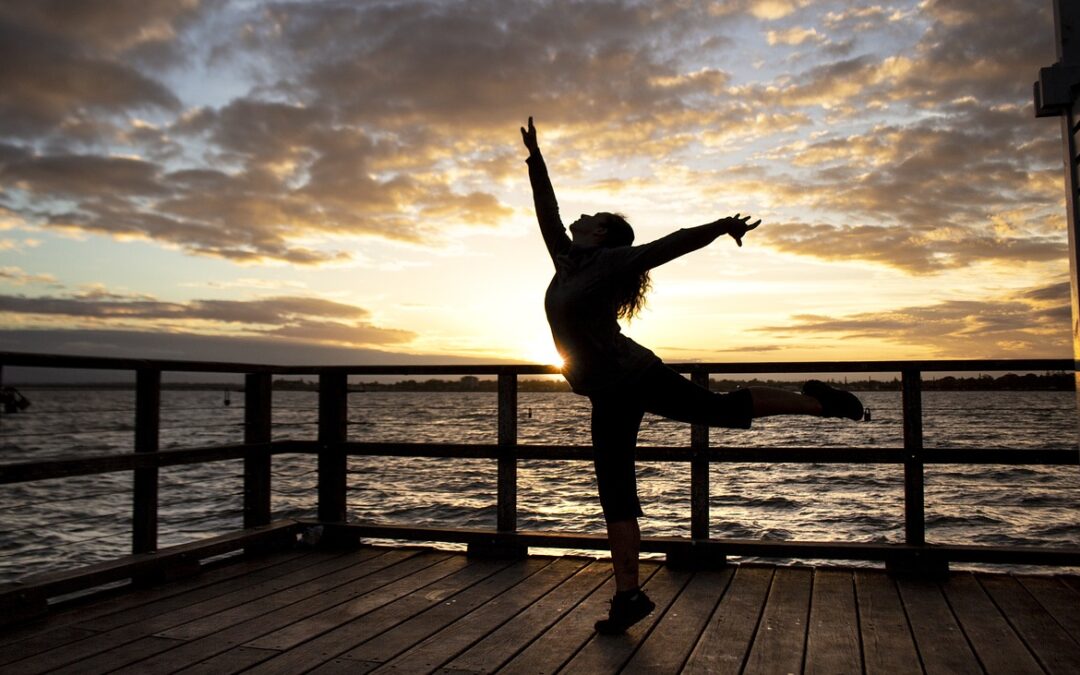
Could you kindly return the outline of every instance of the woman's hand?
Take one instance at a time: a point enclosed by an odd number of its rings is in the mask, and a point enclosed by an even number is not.
[[[761,223],[760,219],[752,223],[748,223],[750,216],[742,217],[738,212],[735,216],[722,219],[720,221],[724,226],[727,234],[731,235],[735,240],[738,246],[742,247],[742,238],[747,232],[756,228]]]
[[[524,126],[520,128],[525,147],[529,150],[530,155],[539,154],[539,150],[537,141],[536,130],[533,124],[533,119],[531,115],[528,119],[528,123],[527,130]]]

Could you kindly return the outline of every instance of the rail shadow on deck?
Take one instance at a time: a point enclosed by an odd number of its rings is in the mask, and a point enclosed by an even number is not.
[[[894,580],[880,570],[827,567],[731,566],[714,571],[679,571],[650,561],[642,564],[646,587],[658,610],[623,637],[595,636],[591,623],[605,612],[613,585],[609,561],[580,557],[530,557],[514,561],[471,559],[461,554],[422,548],[364,547],[353,552],[293,551],[242,560],[172,584],[128,591],[61,609],[30,625],[0,633],[0,672],[262,673],[475,672],[534,673],[564,672],[839,673],[1080,673],[1080,577],[954,572],[945,583]]]

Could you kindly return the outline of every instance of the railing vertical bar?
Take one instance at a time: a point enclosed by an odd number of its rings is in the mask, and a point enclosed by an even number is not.
[[[271,456],[268,446],[257,449],[248,449],[244,461],[244,528],[250,528],[269,524],[271,517]],[[268,444],[271,440],[271,427],[272,385],[270,372],[245,374],[245,423],[244,444]]]
[[[134,469],[133,487],[132,551],[137,554],[157,551],[159,474],[157,466]],[[159,448],[160,422],[161,370],[146,368],[136,370],[136,387],[134,449],[136,453],[156,452]]]
[[[708,451],[709,445],[709,426],[695,423],[691,428],[691,447],[694,452],[691,462],[691,537],[696,540],[709,539],[709,505],[710,491]],[[691,381],[705,388],[709,388],[709,375],[707,369],[695,368],[691,373]]]
[[[903,435],[905,452],[904,477],[905,540],[908,545],[921,546],[925,544],[924,466],[922,461],[923,445],[923,437],[921,383],[920,370],[902,370],[902,382]]]
[[[318,457],[318,518],[322,522],[343,523],[346,519],[346,481],[347,459],[343,445],[347,438],[347,376],[344,370],[323,371],[319,376],[319,407],[318,440],[320,447]]]
[[[514,372],[498,374],[498,438],[499,450],[497,488],[497,531],[502,532],[514,532],[517,528],[517,459],[516,455],[518,410],[517,377]]]

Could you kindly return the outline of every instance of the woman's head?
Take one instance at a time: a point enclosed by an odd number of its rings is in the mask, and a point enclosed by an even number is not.
[[[635,237],[633,229],[623,215],[614,213],[603,212],[590,216],[583,216],[570,227],[576,245],[614,248],[632,245]],[[615,280],[613,299],[615,303],[617,316],[628,320],[638,315],[645,305],[647,292],[652,287],[648,270],[642,272],[627,274]]]
[[[623,216],[619,214],[604,212],[600,212],[592,215],[582,214],[579,219],[570,225],[569,229],[575,244],[582,247],[604,247],[608,248],[631,245],[634,240],[634,233],[632,228]]]

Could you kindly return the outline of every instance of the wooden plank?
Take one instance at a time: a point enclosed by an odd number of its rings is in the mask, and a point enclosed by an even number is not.
[[[1080,594],[1080,576],[1072,575],[1060,575],[1055,577],[1064,584],[1068,586]]]
[[[625,635],[607,636],[595,634],[567,664],[565,670],[570,673],[615,673],[630,659],[637,647],[644,639],[690,579],[691,573],[683,571],[677,571],[665,566],[658,570],[643,587],[656,606],[654,612],[637,624],[631,627]]]
[[[271,603],[260,601],[251,604],[261,605],[261,613],[245,611],[246,620],[222,627],[214,632],[192,639],[175,648],[115,672],[138,675],[148,670],[168,669],[169,664],[201,661],[240,645],[251,639],[275,630],[295,621],[362,594],[373,585],[382,585],[387,579],[374,580],[381,572],[416,564],[411,558],[420,556],[395,555],[416,552],[392,551],[352,568],[354,580],[350,583],[341,578],[329,583],[312,582],[304,585],[306,598],[290,592],[287,602]]]
[[[696,675],[723,675],[740,673],[759,623],[772,581],[774,573],[773,567],[739,566],[730,584],[684,666],[684,673]]]
[[[1006,617],[1045,670],[1050,673],[1074,674],[1080,672],[1080,644],[1069,635],[1024,587],[1013,578],[1005,575],[978,575],[979,581]]]
[[[929,673],[947,673],[951,674],[982,673],[981,668],[950,608],[939,586],[931,582],[901,579],[897,583],[924,669]]]
[[[0,608],[19,602],[19,596],[23,594],[41,594],[49,597],[85,589],[161,570],[171,565],[184,564],[240,549],[250,543],[287,536],[294,532],[298,526],[295,521],[278,521],[267,526],[234,532],[164,549],[153,553],[125,556],[115,560],[74,569],[28,576],[17,582],[0,585]],[[4,618],[0,617],[0,626]]]
[[[314,664],[326,662],[429,609],[445,602],[453,604],[458,593],[504,569],[509,565],[509,561],[478,560],[430,585],[304,643],[294,647],[257,666],[251,671],[252,675],[289,675],[300,672]]]
[[[176,671],[177,675],[229,675],[243,671],[264,661],[280,653],[275,650],[260,649],[243,646],[239,646],[200,663]]]
[[[555,562],[478,607],[467,615],[388,662],[384,668],[398,672],[429,672],[445,664],[472,644],[481,639],[573,575],[585,565],[582,559],[559,558]]]
[[[630,674],[675,673],[680,671],[717,606],[733,575],[733,570],[729,568],[722,570],[706,570],[696,572],[671,606],[664,614],[621,672]]]
[[[1080,641],[1080,593],[1072,587],[1063,583],[1060,578],[1037,576],[1016,577],[1025,588],[1067,632],[1075,640]]]
[[[155,602],[139,608],[140,620],[133,623],[124,618],[123,625],[103,632],[91,638],[73,643],[60,650],[53,650],[17,662],[20,672],[29,673],[45,672],[142,638],[157,631],[173,627],[223,609],[245,603],[277,590],[301,583],[306,575],[319,575],[332,568],[337,568],[344,565],[338,557],[324,560],[282,577],[272,576],[267,580],[223,594],[218,588],[216,595],[197,603],[179,607],[170,612],[155,613]],[[364,552],[374,556],[383,552]]]
[[[986,673],[1003,675],[1042,674],[1043,670],[971,573],[954,573],[942,588],[962,629]]]
[[[171,648],[178,645],[179,641],[153,636],[148,636],[125,645],[113,648],[89,658],[72,663],[50,672],[51,675],[96,675],[110,672],[121,666],[138,661]],[[141,672],[148,675],[154,671],[148,669]]]
[[[810,674],[859,673],[862,669],[862,658],[859,635],[859,623],[852,570],[843,570],[816,569],[814,574],[804,672]]]
[[[39,653],[61,648],[65,645],[97,635],[99,631],[95,631],[76,626],[67,625],[48,630],[40,630],[35,634],[27,635],[24,639],[11,642],[0,651],[0,665],[32,656]]]
[[[611,576],[611,563],[594,561],[580,569],[575,574],[498,628],[488,634],[452,660],[444,665],[444,669],[478,672],[493,672],[570,611],[584,598]]]
[[[755,638],[748,655],[744,673],[755,673],[800,672],[802,668],[813,577],[811,569],[781,567],[776,570]]]
[[[383,665],[379,662],[366,662],[356,661],[349,659],[339,658],[328,662],[310,672],[309,675],[363,675]]]
[[[377,640],[369,640],[343,654],[341,658],[355,662],[370,662],[382,664],[441,630],[500,594],[553,564],[553,559],[547,558],[532,557],[516,562],[480,583],[468,588],[447,601],[439,604],[380,634]]]
[[[307,552],[303,556],[292,558],[279,564],[252,571],[243,578],[243,584],[229,583],[234,577],[228,577],[219,583],[197,588],[182,594],[167,596],[142,604],[85,620],[79,625],[102,631],[151,620],[158,630],[231,607],[303,582],[307,579],[355,564],[355,560],[339,553]],[[168,617],[173,623],[164,624],[162,617]],[[373,550],[365,554],[376,555],[382,552]]]
[[[895,583],[885,572],[878,570],[857,570],[854,574],[860,624],[860,634],[866,675],[915,675],[923,672],[918,653]]]
[[[283,651],[289,649],[362,616],[461,569],[467,565],[466,557],[458,555],[448,557],[433,565],[418,570],[348,602],[340,604],[250,641],[246,645],[253,647]]]
[[[354,564],[224,611],[212,614],[157,633],[161,636],[187,640],[192,640],[217,633],[222,630],[247,620],[315,597],[322,593],[334,592],[343,602],[363,593],[385,579],[391,581],[416,569],[422,569],[436,562],[442,557],[431,554],[420,554],[415,550],[391,550],[379,556],[360,560]],[[371,577],[378,575],[373,582]]]
[[[606,581],[566,614],[553,626],[542,634],[499,670],[500,675],[543,675],[556,673],[595,633],[594,622],[607,614],[608,604],[615,591],[615,578],[610,575]],[[659,568],[658,564],[642,561],[639,572],[642,583],[646,583]]]

